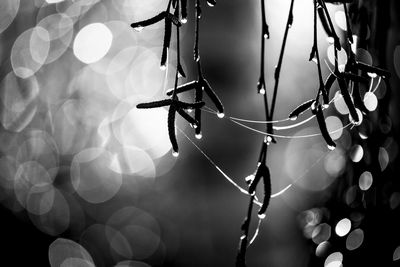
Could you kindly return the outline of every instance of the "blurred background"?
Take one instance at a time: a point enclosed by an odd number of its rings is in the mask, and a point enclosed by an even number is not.
[[[244,178],[254,171],[263,137],[264,124],[245,123],[251,129],[232,123],[233,118],[264,120],[264,100],[256,92],[260,59],[260,1],[219,0],[213,9],[204,2],[200,33],[200,51],[204,74],[224,104],[226,111],[224,120],[214,114],[203,113],[203,139],[195,140],[193,130],[179,117],[176,125],[190,137],[177,132],[180,151],[179,158],[173,157],[167,131],[167,109],[136,110],[136,103],[165,99],[165,91],[173,86],[176,61],[176,42],[173,38],[167,71],[159,68],[164,30],[163,21],[138,32],[129,27],[130,23],[149,18],[166,9],[167,0],[1,0],[0,5],[0,185],[2,254],[0,266],[233,266],[241,233],[240,227],[247,210],[248,198],[224,179],[221,170],[242,187],[246,186]],[[390,86],[371,74],[370,83],[360,90],[365,106],[361,125],[349,128],[349,113],[335,85],[330,95],[334,100],[325,114],[328,128],[338,147],[330,153],[315,122],[307,112],[299,120],[302,124],[286,120],[279,124],[281,137],[269,150],[268,161],[271,172],[273,194],[292,184],[287,191],[272,200],[256,240],[248,250],[247,266],[395,266],[400,258],[399,208],[400,194],[398,175],[399,84],[400,70],[399,3],[395,1],[359,1],[352,5],[353,32],[357,37],[357,44],[342,50],[339,55],[339,65],[345,65],[349,49],[353,49],[359,61],[389,69],[392,74]],[[296,106],[314,96],[318,88],[317,65],[308,61],[313,39],[313,0],[295,0],[294,21],[290,30],[282,71],[275,118],[284,120]],[[267,0],[266,13],[271,38],[266,42],[266,62],[267,94],[272,93],[274,67],[278,60],[290,0]],[[184,83],[196,79],[196,67],[193,61],[194,3],[189,1],[189,21],[182,28],[182,62],[188,78],[178,81]],[[319,24],[319,47],[323,61],[323,77],[328,77],[334,61],[333,48]],[[347,29],[342,5],[328,4],[336,28],[344,41]],[[190,141],[194,141],[215,163],[209,161]],[[250,231],[255,232],[257,217],[255,213]],[[189,93],[180,99],[193,101]]]

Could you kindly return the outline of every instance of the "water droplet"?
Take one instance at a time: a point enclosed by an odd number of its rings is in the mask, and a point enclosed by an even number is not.
[[[327,144],[328,149],[332,151],[335,150],[336,146],[328,145]]]
[[[145,28],[141,26],[138,26],[134,28],[135,31],[140,32]]]
[[[250,174],[252,175],[247,175],[249,176],[245,177],[245,182],[249,184],[250,183],[254,180],[255,177],[254,174]]]
[[[377,74],[376,73],[372,73],[368,72],[367,75],[372,78],[376,78],[377,76]]]
[[[260,214],[258,214],[258,218],[260,219],[264,219],[266,216],[266,214],[262,213]]]
[[[268,146],[273,140],[273,138],[272,137],[268,135],[267,137],[267,141],[266,139]]]
[[[353,125],[358,126],[362,123],[363,119],[363,115],[361,111],[357,108],[356,107],[356,111],[358,115],[358,119],[360,120],[356,121],[355,121],[349,113],[349,119]]]
[[[260,88],[262,89],[259,89],[259,94],[260,94],[264,95],[266,92],[264,88]]]
[[[161,65],[160,68],[162,71],[165,71],[167,67],[165,66],[167,65]]]
[[[188,111],[186,112],[190,113],[194,110],[190,108],[186,110]]]
[[[187,18],[182,18],[181,21],[182,24],[186,24],[187,22]]]
[[[293,116],[289,117],[289,119],[293,121],[297,120],[298,116]]]
[[[225,114],[223,113],[217,113],[218,118],[222,118],[220,119],[224,118]]]
[[[196,133],[195,138],[199,140],[202,139],[202,134],[200,133],[201,134],[197,134]]]
[[[263,35],[264,39],[268,39],[269,37],[270,36],[266,33]]]
[[[172,154],[174,157],[178,157],[179,156],[179,152],[173,151]]]
[[[318,64],[318,61],[316,57],[315,57],[311,59],[313,60],[312,61],[316,64]]]

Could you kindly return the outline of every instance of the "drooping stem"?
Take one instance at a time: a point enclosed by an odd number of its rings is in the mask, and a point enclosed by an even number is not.
[[[318,70],[319,88],[319,89],[316,96],[316,102],[319,103],[319,99],[320,95],[325,93],[324,90],[324,83],[322,75],[320,58],[319,54],[318,43],[318,37],[317,18],[317,11],[318,7],[317,0],[314,0],[314,34],[313,49],[313,53],[315,53],[316,62]]]
[[[287,41],[288,32],[292,25],[293,21],[293,12],[294,0],[291,0],[291,1],[288,18],[287,21],[285,31],[281,48],[279,57],[278,62],[275,69],[274,77],[275,81],[271,107],[268,120],[273,120],[273,118],[276,102],[279,84],[280,78],[280,74],[283,61],[284,54]]]
[[[265,91],[261,92],[262,93],[263,93],[264,104],[265,108],[265,112],[266,120],[270,119],[269,118],[268,98],[267,97],[265,77],[265,40],[269,37],[269,33],[268,26],[266,22],[265,7],[265,0],[261,0],[261,22],[262,26],[261,43],[261,63],[260,68],[259,89],[259,93],[261,89]],[[267,126],[267,133],[269,129],[269,127],[267,123],[266,128]]]
[[[172,99],[176,99],[177,95],[177,90],[176,90],[178,86],[179,70],[181,64],[180,61],[180,27],[178,26],[176,26],[176,32],[177,44],[176,48],[177,52],[177,59],[176,57],[177,62],[176,69],[174,87],[172,97]],[[179,2],[181,1],[177,1],[177,5],[175,9],[175,14],[179,19]]]

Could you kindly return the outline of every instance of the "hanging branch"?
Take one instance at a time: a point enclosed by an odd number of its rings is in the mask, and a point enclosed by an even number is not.
[[[140,30],[147,26],[154,24],[164,19],[165,21],[165,29],[162,54],[161,57],[161,68],[166,69],[168,50],[170,46],[172,24],[176,25],[177,33],[177,59],[175,83],[174,88],[167,91],[167,96],[171,97],[170,99],[138,104],[137,109],[148,109],[169,106],[168,117],[168,129],[169,137],[172,147],[174,156],[179,156],[178,145],[175,130],[175,122],[176,112],[190,124],[195,130],[196,138],[200,139],[202,137],[201,128],[201,108],[206,104],[203,100],[203,90],[208,95],[218,110],[218,117],[224,118],[224,109],[220,100],[211,87],[209,83],[203,76],[200,63],[199,44],[199,21],[201,17],[201,10],[200,1],[196,0],[196,22],[195,37],[194,56],[197,63],[198,71],[198,80],[179,86],[178,85],[178,77],[187,77],[180,62],[180,28],[182,24],[187,22],[187,0],[170,0],[165,11],[149,19],[131,24],[134,29]],[[194,103],[188,103],[179,101],[178,94],[191,90],[195,90],[195,98]],[[215,6],[216,0],[207,0],[208,6]],[[195,111],[194,119],[187,113],[194,109]],[[171,5],[175,10],[174,14],[170,13]]]
[[[164,19],[165,23],[164,39],[160,65],[161,70],[165,70],[166,68],[167,60],[168,56],[168,52],[170,45],[172,25],[173,23],[177,27],[181,27],[181,23],[178,17],[170,12],[171,5],[172,1],[170,0],[168,3],[166,10],[157,15],[152,18],[142,21],[130,24],[132,25],[130,26],[140,32],[143,28],[159,22]]]
[[[276,103],[279,84],[280,78],[280,74],[283,61],[284,54],[287,41],[288,32],[291,27],[293,23],[293,14],[294,0],[291,0],[288,17],[286,25],[283,39],[279,57],[278,62],[275,68],[274,77],[275,82],[273,92],[273,94],[269,116],[268,120],[272,121],[273,119],[274,112]],[[273,134],[273,125],[269,123],[269,129],[269,133]],[[271,141],[275,143],[275,141],[271,136]]]
[[[177,95],[178,80],[180,76],[185,76],[183,69],[180,62],[180,23],[174,23],[176,26],[177,48],[177,62],[175,80],[174,88],[172,91],[171,98],[164,100],[138,104],[137,109],[148,109],[169,106],[168,115],[168,132],[173,151],[173,156],[178,156],[179,154],[178,144],[176,136],[175,125],[176,112],[191,125],[195,129],[200,126],[200,122],[189,115],[186,111],[193,109],[200,109],[206,104],[201,101],[190,103],[180,101]],[[166,52],[168,49],[170,40],[167,41],[168,45],[166,46],[166,39],[170,39],[171,33],[170,23],[168,27],[167,26],[168,18],[172,16],[165,16],[166,22],[166,31],[164,39],[163,54],[167,46]],[[173,2],[169,1],[167,9],[168,15],[169,13],[171,2],[176,11],[173,16],[175,20],[179,22],[179,1],[175,1]],[[134,23],[132,27],[139,25],[145,25],[156,20],[154,18],[143,22]],[[166,62],[166,58],[162,57],[162,62]]]
[[[266,163],[268,146],[273,140],[272,136],[268,136],[264,138],[256,170],[252,175],[246,177],[246,182],[249,186],[248,192],[250,196],[247,214],[241,227],[242,233],[240,239],[238,251],[236,259],[236,267],[246,267],[246,256],[248,244],[250,223],[251,223],[251,217],[253,208],[253,204],[256,199],[255,190],[262,177],[263,178],[264,186],[264,201],[258,213],[260,219],[258,226],[259,228],[261,220],[265,218],[265,212],[267,209],[271,196],[271,184],[270,173]],[[265,4],[264,0],[261,0],[261,53],[260,75],[257,86],[257,92],[263,95],[266,120],[271,118],[269,113],[268,102],[265,79],[265,40],[269,38],[269,28],[266,22],[265,8]],[[272,124],[267,124],[266,133],[273,134]],[[253,239],[257,236],[258,230],[256,230],[256,233]]]
[[[203,90],[213,103],[217,109],[218,113],[217,114],[219,118],[224,118],[224,109],[223,105],[221,101],[208,82],[204,77],[201,66],[201,62],[199,49],[200,21],[202,13],[201,5],[200,4],[200,0],[196,0],[195,7],[195,39],[193,52],[195,61],[197,65],[197,70],[198,76],[197,80],[187,83],[177,87],[176,90],[172,89],[167,91],[167,95],[171,95],[174,91],[178,94],[189,91],[194,90],[195,94],[194,99],[195,102],[203,102]],[[195,136],[198,140],[202,138],[201,123],[201,108],[195,108],[194,111],[194,117],[199,123],[195,129]],[[209,6],[213,6],[217,3],[214,1],[207,1]]]

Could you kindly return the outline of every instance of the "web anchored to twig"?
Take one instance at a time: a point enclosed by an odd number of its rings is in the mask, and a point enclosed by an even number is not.
[[[181,64],[180,41],[180,29],[187,20],[187,0],[169,0],[166,10],[151,18],[143,21],[132,23],[132,27],[138,30],[150,25],[164,20],[165,24],[164,38],[161,59],[161,69],[166,70],[173,26],[175,26],[177,42],[176,48],[177,54],[175,80],[174,87],[166,92],[168,99],[146,103],[137,104],[137,108],[142,109],[154,108],[169,106],[168,117],[168,132],[174,156],[178,156],[179,152],[175,129],[176,112],[194,128],[196,139],[202,138],[202,111],[217,114],[219,118],[225,118],[240,126],[263,135],[259,157],[254,171],[245,178],[247,190],[240,186],[232,179],[184,132],[178,128],[179,132],[185,136],[229,182],[233,185],[242,193],[249,196],[249,203],[245,218],[241,228],[242,232],[236,259],[236,267],[246,267],[246,255],[247,249],[257,236],[262,221],[266,216],[266,212],[271,198],[280,196],[293,186],[293,182],[273,195],[271,191],[271,176],[267,161],[268,147],[280,138],[305,138],[322,135],[329,149],[334,150],[336,145],[331,136],[335,132],[351,126],[356,126],[360,124],[364,113],[368,112],[361,99],[359,89],[359,83],[371,83],[371,92],[375,77],[380,76],[375,91],[382,78],[386,82],[391,74],[385,70],[357,61],[352,46],[354,41],[347,6],[351,1],[341,1],[313,0],[313,40],[309,60],[316,63],[317,67],[318,87],[315,98],[302,103],[289,114],[289,118],[281,120],[274,120],[274,115],[278,94],[281,71],[284,61],[285,51],[289,32],[295,18],[293,13],[295,1],[291,0],[278,60],[274,73],[273,90],[269,92],[265,75],[265,42],[270,36],[266,16],[266,0],[260,0],[261,16],[261,32],[260,73],[257,86],[257,93],[263,97],[265,113],[265,121],[246,120],[241,118],[225,116],[222,103],[208,81],[204,77],[199,49],[200,23],[202,12],[200,0],[195,0],[194,60],[197,66],[197,79],[178,86],[178,79],[186,76]],[[324,112],[338,97],[330,98],[330,90],[336,80],[338,84],[340,92],[350,114],[350,122],[343,127],[329,132],[325,121]],[[319,50],[317,25],[318,18],[330,40],[332,40],[334,52],[334,68],[324,82]],[[346,41],[342,43],[333,25],[326,3],[331,3],[343,5],[348,30]],[[293,136],[273,133],[277,131],[296,128],[308,122],[315,117],[321,132],[314,134]],[[250,238],[249,232],[254,204],[259,206],[258,215],[259,219],[254,236]],[[290,125],[278,126],[274,124],[285,122],[294,121],[307,110],[311,110],[312,116],[301,121]],[[346,66],[339,66],[338,51],[343,49],[348,50],[348,56]],[[178,95],[190,91],[194,91],[193,103],[188,103],[179,100]],[[256,195],[256,188],[262,179],[263,185],[263,197],[262,202]],[[260,131],[249,126],[244,123],[252,123],[265,124],[265,131]],[[205,106],[204,93],[210,98],[216,110]],[[216,2],[212,0],[207,0],[208,6],[215,6]],[[315,162],[313,166],[328,154],[327,152]],[[194,117],[188,114],[190,110],[194,110]],[[296,179],[294,183],[306,175],[306,173]]]

